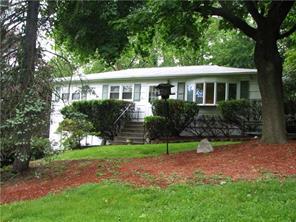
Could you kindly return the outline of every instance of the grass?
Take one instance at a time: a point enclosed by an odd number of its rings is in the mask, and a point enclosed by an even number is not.
[[[146,144],[142,145],[118,145],[102,146],[78,150],[67,151],[59,155],[57,159],[61,160],[80,159],[99,159],[122,158],[139,158],[144,157],[161,155],[166,153],[166,144]],[[192,150],[196,149],[198,142],[186,142],[184,143],[169,143],[169,149],[170,153],[173,153],[185,151]],[[212,142],[213,146],[225,145],[230,144],[239,143],[237,142],[231,142]]]
[[[107,182],[99,184],[89,184],[54,195],[49,195],[43,198],[37,200],[21,202],[1,206],[1,221],[39,222],[58,221],[86,221],[169,221],[187,222],[189,221],[261,221],[296,221],[296,200],[295,196],[296,190],[296,180],[292,178],[282,181],[272,179],[264,181],[260,181],[248,182],[244,181],[233,183],[230,182],[223,185],[175,185],[166,189],[152,188],[137,188],[127,185],[117,183]]]

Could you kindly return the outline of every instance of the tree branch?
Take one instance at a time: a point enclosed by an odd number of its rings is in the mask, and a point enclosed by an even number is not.
[[[293,27],[289,30],[283,33],[279,34],[278,39],[281,39],[287,37],[292,34],[292,33],[296,31],[296,24],[293,25],[295,26],[291,26]]]
[[[284,20],[291,9],[294,3],[294,1],[283,1],[279,2],[277,1],[273,1],[271,4],[270,10],[269,10],[267,18],[272,20],[273,22],[274,20],[275,29],[279,29],[279,28]]]
[[[234,14],[224,7],[220,8],[211,7],[209,10],[208,14],[211,15],[215,15],[223,17],[223,18],[229,22],[235,27],[239,29],[243,32],[249,37],[255,40],[256,38],[256,29],[247,24],[245,21],[238,17],[234,15]]]
[[[279,7],[279,11],[277,19],[279,27],[280,27],[282,23],[287,16],[287,15],[291,9],[293,5],[296,2],[294,1],[283,1],[280,8]]]
[[[258,9],[257,9],[254,1],[244,1],[244,3],[248,11],[254,19],[255,20],[257,24],[261,22],[263,18],[263,17],[258,11]]]

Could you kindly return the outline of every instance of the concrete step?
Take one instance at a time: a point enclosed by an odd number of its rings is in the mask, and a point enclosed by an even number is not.
[[[134,126],[137,127],[143,127],[144,125],[144,123],[142,122],[127,122],[125,126],[134,127]]]
[[[144,128],[142,127],[125,127],[120,131],[123,132],[139,132],[143,133],[144,132]]]
[[[126,139],[116,139],[112,141],[112,144],[140,144],[144,144],[144,139],[138,140],[132,140],[130,141],[132,142],[128,143]]]
[[[143,137],[144,135],[144,133],[143,132],[135,131],[129,132],[131,131],[123,131],[117,136],[128,137]]]
[[[143,136],[125,136],[119,135],[115,137],[114,140],[125,140],[129,139],[134,140],[143,140]]]

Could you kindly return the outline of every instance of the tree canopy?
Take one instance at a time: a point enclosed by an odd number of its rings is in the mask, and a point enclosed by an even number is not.
[[[296,29],[295,17],[296,17],[294,1],[173,1],[169,0],[163,1],[151,1],[136,2],[132,1],[122,3],[121,1],[109,2],[95,2],[87,3],[79,1],[75,2],[64,2],[59,5],[57,13],[56,31],[58,43],[64,44],[67,48],[85,59],[97,52],[106,61],[112,65],[128,45],[132,45],[136,53],[145,58],[149,54],[156,37],[164,41],[166,45],[172,45],[180,51],[191,49],[195,52],[201,48],[201,39],[209,24],[208,17],[222,17],[221,25],[225,28],[237,29],[246,36],[254,41],[254,60],[258,73],[258,80],[263,106],[263,120],[262,141],[269,143],[283,143],[287,141],[285,126],[283,103],[282,71],[283,66],[278,45],[278,41],[292,34]],[[225,48],[218,53],[222,54],[229,49],[229,44]],[[243,51],[248,44],[242,44],[239,51]],[[238,42],[232,41],[231,46]],[[231,62],[236,65],[236,60]],[[235,54],[235,50],[230,52]]]

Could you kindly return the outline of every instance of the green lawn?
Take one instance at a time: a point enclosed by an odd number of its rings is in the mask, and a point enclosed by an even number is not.
[[[94,159],[99,158],[97,159],[108,158],[135,158],[140,157],[155,156],[160,155],[166,153],[166,144],[145,144],[143,145],[119,145],[101,146],[79,150],[66,151],[58,156],[57,159],[61,160],[78,159]],[[192,150],[196,149],[198,142],[187,142],[183,143],[169,143],[169,152],[174,153],[184,151]],[[212,142],[213,146],[217,146],[222,145],[238,143],[239,142]]]
[[[266,181],[229,183],[222,185],[198,185],[200,186],[179,185],[172,186],[167,189],[153,188],[135,188],[131,186],[117,183],[106,182],[99,184],[90,184],[55,195],[50,195],[37,200],[21,202],[13,204],[1,206],[2,221],[44,222],[51,221],[77,221],[81,222],[96,221],[166,221],[170,222],[175,221],[216,221],[273,221],[277,222],[282,221],[296,221],[296,180],[291,178],[281,182],[273,179]]]

